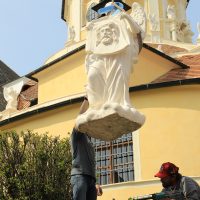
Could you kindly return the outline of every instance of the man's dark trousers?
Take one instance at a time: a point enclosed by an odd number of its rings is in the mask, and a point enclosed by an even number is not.
[[[95,184],[95,180],[92,176],[86,175],[72,175],[71,178],[71,183],[73,191],[73,200],[96,200],[97,198],[97,193]]]

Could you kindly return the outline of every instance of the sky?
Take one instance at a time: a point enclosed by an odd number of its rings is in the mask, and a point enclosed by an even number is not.
[[[64,48],[67,38],[67,25],[61,18],[62,0],[18,0],[16,1],[0,0],[0,60],[1,60],[18,74],[18,75],[23,76],[44,65],[45,61],[52,55]],[[197,22],[200,22],[200,14],[199,10],[200,6],[200,0],[190,0],[190,3],[187,9],[187,17],[191,24],[192,31],[195,33],[194,40],[198,35],[197,28]]]

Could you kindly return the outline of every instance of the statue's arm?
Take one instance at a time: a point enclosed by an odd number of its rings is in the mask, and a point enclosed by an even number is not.
[[[131,29],[131,33],[132,32],[134,37],[136,36],[138,41],[139,51],[140,52],[142,48],[143,41],[141,33],[142,31],[140,27],[132,18],[132,17],[125,13],[122,13],[121,18],[123,18],[127,20],[129,25],[130,25]]]
[[[84,100],[81,105],[79,112],[79,116],[80,115],[86,112],[89,107],[89,102],[88,101],[87,94],[84,98]],[[74,129],[77,131],[78,131],[78,128],[75,123]]]
[[[131,28],[131,32],[134,34],[137,34],[141,32],[141,29],[139,25],[135,22],[131,16],[123,12],[122,14],[121,12],[121,19],[125,19],[127,21]]]

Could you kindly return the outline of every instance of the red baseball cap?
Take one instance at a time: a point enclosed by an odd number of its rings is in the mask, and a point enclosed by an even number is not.
[[[168,162],[162,164],[160,169],[158,173],[153,176],[160,178],[164,178],[170,176],[174,174],[177,174],[179,169],[179,168],[172,163]]]

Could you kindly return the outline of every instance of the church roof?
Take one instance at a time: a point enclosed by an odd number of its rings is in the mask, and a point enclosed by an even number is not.
[[[190,67],[186,69],[180,69],[182,68],[177,69],[173,69],[171,70],[167,73],[155,80],[151,83],[159,83],[172,81],[179,80],[193,79],[200,78],[200,54],[195,54],[197,55],[185,55],[181,57],[180,57],[176,59]],[[200,84],[200,81],[199,82]]]
[[[18,77],[19,79],[19,75],[18,75],[4,63],[0,60],[0,111],[1,111],[5,109],[6,102],[3,96],[3,88],[2,86],[8,83],[17,79]]]
[[[1,86],[14,80],[20,77],[19,76],[18,74],[17,74],[4,63],[0,60],[0,86]]]
[[[176,46],[165,44],[161,44],[161,45],[153,43],[148,43],[148,45],[156,49],[159,49],[159,47],[162,48],[158,51],[161,51],[166,54],[168,55],[172,55],[176,53],[187,53],[188,51],[187,49],[178,47]]]

